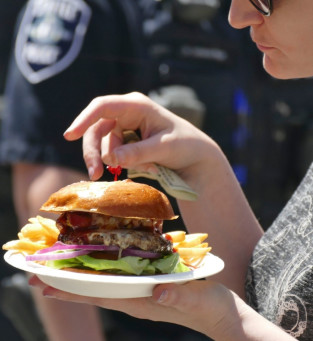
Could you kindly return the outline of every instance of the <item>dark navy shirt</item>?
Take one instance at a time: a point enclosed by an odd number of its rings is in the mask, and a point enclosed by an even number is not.
[[[16,39],[11,57],[5,92],[6,105],[3,115],[0,137],[0,164],[10,164],[18,162],[52,164],[85,170],[82,154],[81,141],[68,143],[63,137],[63,132],[80,112],[96,97],[114,93],[123,93],[135,90],[141,90],[137,82],[140,65],[140,20],[136,16],[139,12],[135,1],[84,0],[29,0],[21,13],[16,27]],[[138,42],[134,43],[136,37]]]

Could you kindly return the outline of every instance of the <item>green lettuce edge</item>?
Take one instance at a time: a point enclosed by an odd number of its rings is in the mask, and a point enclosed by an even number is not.
[[[98,271],[104,271],[122,275],[144,275],[167,274],[186,272],[191,270],[187,266],[180,262],[179,256],[178,252],[173,254],[164,256],[162,258],[155,260],[144,259],[139,257],[130,256],[124,257],[118,260],[114,260],[98,259],[85,255],[74,258],[60,260],[48,261],[46,262],[46,266],[57,269],[68,268],[73,268],[90,269]]]

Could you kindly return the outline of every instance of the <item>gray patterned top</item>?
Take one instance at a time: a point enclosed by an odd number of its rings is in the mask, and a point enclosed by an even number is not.
[[[249,304],[267,319],[278,325],[298,340],[305,341],[313,341],[313,212],[313,163],[300,185],[286,206],[260,241],[254,251],[250,267],[247,274],[246,291]]]

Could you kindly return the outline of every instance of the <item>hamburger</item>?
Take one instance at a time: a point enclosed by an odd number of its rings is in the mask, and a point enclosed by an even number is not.
[[[72,270],[81,272],[104,273],[130,275],[149,275],[190,271],[189,269],[179,261],[179,255],[174,251],[172,241],[162,233],[163,221],[177,218],[166,195],[149,185],[134,182],[128,179],[123,181],[105,182],[99,182],[83,181],[69,185],[52,194],[42,206],[41,211],[60,214],[55,223],[60,232],[57,243],[53,246],[40,252],[37,257],[44,259],[46,265],[54,268]]]

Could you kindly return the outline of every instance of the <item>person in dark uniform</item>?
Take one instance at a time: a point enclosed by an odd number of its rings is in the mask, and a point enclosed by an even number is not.
[[[37,215],[39,208],[53,192],[70,183],[87,179],[85,168],[81,154],[81,146],[79,142],[69,143],[64,140],[62,133],[78,111],[88,104],[93,97],[104,93],[122,93],[135,89],[140,89],[137,78],[141,55],[140,20],[136,1],[78,0],[30,0],[26,4],[19,16],[15,34],[15,42],[11,56],[5,91],[6,104],[4,108],[0,139],[0,164],[12,166],[13,195],[15,208],[20,228],[27,222],[28,218]],[[35,295],[37,306],[49,340],[103,340],[103,328],[96,309],[92,306],[67,304],[43,299]],[[104,176],[105,180],[114,180],[109,173]]]

